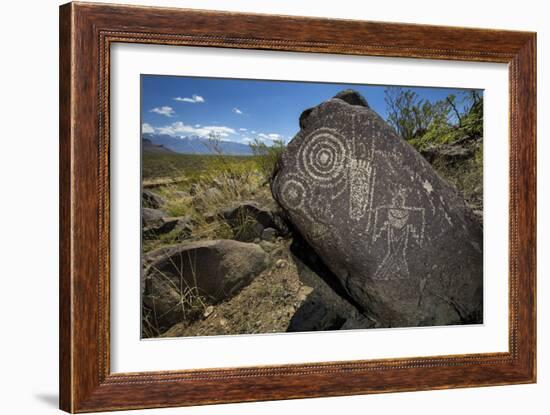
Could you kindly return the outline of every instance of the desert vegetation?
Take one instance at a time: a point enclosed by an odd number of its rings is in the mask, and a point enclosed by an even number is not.
[[[418,150],[444,178],[455,185],[478,216],[482,217],[483,203],[483,98],[477,90],[466,90],[457,95],[451,94],[444,99],[433,103],[421,98],[413,91],[399,87],[391,87],[386,90],[385,98],[388,115],[387,121],[395,130],[402,137]]]

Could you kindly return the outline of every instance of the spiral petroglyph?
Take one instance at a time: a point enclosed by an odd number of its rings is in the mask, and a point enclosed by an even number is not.
[[[349,155],[349,151],[346,144],[346,139],[336,131],[328,128],[321,128],[313,132],[304,140],[305,144],[301,147],[298,158],[299,167],[305,176],[316,181],[320,186],[333,187],[336,183],[345,178]]]

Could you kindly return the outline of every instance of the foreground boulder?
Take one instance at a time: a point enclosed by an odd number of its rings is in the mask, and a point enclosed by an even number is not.
[[[336,277],[342,286],[363,312],[375,321],[377,327],[394,327],[482,323],[483,274],[482,233],[479,224],[454,187],[446,183],[419,153],[399,136],[372,110],[360,95],[352,91],[345,92],[305,112],[300,118],[301,131],[295,136],[283,153],[271,181],[272,193],[296,229],[306,240]]]
[[[258,245],[228,240],[215,240],[181,244],[174,247],[161,248],[148,254],[144,258],[143,304],[155,312],[156,322],[160,328],[168,328],[179,322],[191,320],[203,312],[208,304],[216,303],[231,297],[248,284],[260,273],[267,268],[269,261],[268,256]]]

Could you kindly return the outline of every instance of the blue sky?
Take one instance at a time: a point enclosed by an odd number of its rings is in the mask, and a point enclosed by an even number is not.
[[[223,140],[247,143],[251,140],[257,138],[269,144],[274,139],[281,139],[287,142],[299,131],[298,121],[301,112],[330,98],[340,91],[349,88],[355,89],[363,95],[373,109],[386,119],[386,106],[384,100],[384,91],[387,86],[368,85],[250,80],[171,76],[141,75],[141,105],[142,133],[168,134],[174,136],[206,136],[215,131]],[[408,88],[413,90],[422,98],[434,102],[445,98],[450,94],[456,94],[462,90],[443,88],[415,88]]]

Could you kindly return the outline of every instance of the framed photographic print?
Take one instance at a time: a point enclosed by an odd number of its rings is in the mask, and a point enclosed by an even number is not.
[[[68,413],[525,383],[536,382],[535,230],[536,40],[535,33],[98,4],[72,3],[60,7],[60,407]]]

